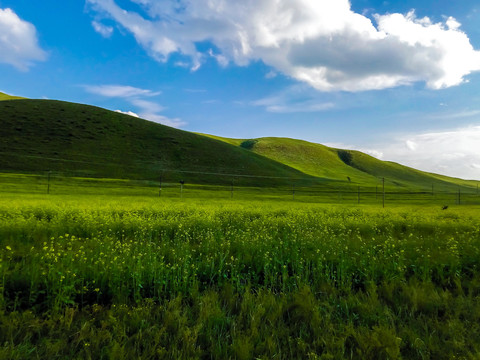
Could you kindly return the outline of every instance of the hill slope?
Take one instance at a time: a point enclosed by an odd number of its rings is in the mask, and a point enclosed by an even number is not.
[[[305,141],[285,138],[234,139],[211,136],[213,138],[241,147],[289,166],[310,175],[338,181],[347,181],[353,184],[376,186],[384,176],[388,185],[397,187],[427,189],[433,186],[438,189],[444,189],[461,186],[476,187],[477,182],[452,178],[445,176],[424,172],[392,162],[382,161],[358,151],[338,149]]]
[[[23,99],[25,98],[14,96],[13,96],[0,92],[0,101],[7,100]]]
[[[0,101],[0,171],[44,172],[48,170],[66,172],[77,175],[118,178],[157,179],[163,174],[165,180],[176,180],[183,179],[187,182],[201,182],[230,183],[232,177],[203,174],[204,173],[220,173],[241,175],[257,175],[290,178],[304,178],[307,183],[315,179],[285,165],[238,147],[213,139],[122,114],[91,106],[50,100],[14,100],[16,101]],[[270,183],[281,183],[288,180],[270,179]],[[245,177],[242,182],[249,183]]]

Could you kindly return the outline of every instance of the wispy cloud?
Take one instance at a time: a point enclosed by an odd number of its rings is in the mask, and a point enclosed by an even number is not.
[[[274,71],[273,70],[269,71],[266,75],[265,73],[265,78],[268,79],[272,79],[277,77],[279,75]]]
[[[121,98],[138,109],[137,112],[116,110],[117,112],[141,118],[169,126],[178,128],[186,125],[186,122],[178,118],[170,118],[160,113],[167,109],[166,108],[154,101],[148,99],[160,95],[161,91],[154,91],[147,89],[143,89],[130,86],[120,85],[83,85],[84,89],[88,92],[94,94],[104,97],[113,98]]]
[[[365,152],[380,159],[385,160],[394,161],[420,170],[468,179],[473,179],[480,180],[480,126],[468,126],[444,131],[439,131],[404,135],[393,138],[385,143],[376,144],[368,148],[347,144],[325,144],[327,145],[342,148],[353,149]]]
[[[184,126],[188,124],[180,118],[171,118],[164,116],[160,114],[142,112],[138,115],[142,118],[155,122],[168,126],[176,128],[179,128]]]
[[[147,97],[156,96],[161,94],[161,92],[154,92],[150,90],[138,88],[130,86],[118,85],[84,85],[85,90],[93,94],[100,95],[106,97],[132,98],[137,97]]]
[[[309,89],[304,86],[292,86],[271,96],[257,100],[252,102],[252,105],[257,106],[264,107],[266,111],[274,113],[295,113],[320,112],[329,110],[335,107],[335,104],[331,102],[323,100],[321,96],[317,93],[313,93],[311,89]]]
[[[299,102],[292,104],[279,104],[271,103],[268,101],[260,101],[255,102],[255,105],[264,106],[268,112],[277,113],[288,113],[311,112],[319,112],[327,110],[334,108],[334,103],[318,103],[312,100],[309,101]]]
[[[152,113],[157,113],[165,110],[165,107],[155,102],[142,99],[135,98],[130,100],[131,103],[136,106],[140,108],[145,112]]]
[[[463,119],[467,118],[476,117],[480,115],[480,110],[462,110],[464,111],[436,113],[428,115],[425,117],[431,119],[436,120],[446,120]],[[446,106],[441,104],[440,104],[442,106]]]
[[[112,35],[114,30],[113,27],[109,26],[107,26],[101,23],[96,21],[92,21],[92,26],[96,32],[103,36],[105,38],[110,38]]]

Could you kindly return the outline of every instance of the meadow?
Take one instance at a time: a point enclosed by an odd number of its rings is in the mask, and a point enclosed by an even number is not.
[[[223,192],[186,190],[181,199],[177,188],[168,196],[159,196],[156,187],[113,186],[70,194],[57,183],[57,192],[45,193],[43,179],[35,193],[28,178],[12,183],[5,181],[0,201],[0,359],[358,359],[474,359],[480,357],[480,205],[455,205],[453,196],[447,209],[442,211],[442,202],[408,203],[401,201],[383,209],[379,201],[358,205],[354,193],[349,204],[320,204],[307,197],[285,195],[247,196],[249,190],[235,192],[232,199],[227,186]],[[127,197],[117,190],[126,188],[131,191]]]

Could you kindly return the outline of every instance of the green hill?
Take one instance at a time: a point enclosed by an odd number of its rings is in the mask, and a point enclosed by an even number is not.
[[[316,179],[283,164],[253,153],[245,149],[202,136],[122,114],[91,106],[50,100],[16,100],[0,102],[0,171],[35,172],[55,171],[82,176],[145,179],[158,180],[161,175],[167,180],[176,180],[183,179],[188,182],[230,183],[233,176],[219,176],[215,174],[234,174],[237,182],[253,184],[258,180],[242,176],[249,175],[277,177],[273,179],[262,179],[262,184],[270,183],[278,184],[287,182],[291,184],[290,178],[302,178],[308,184]]]
[[[25,98],[14,96],[13,96],[0,92],[0,101],[7,100],[23,99]]]
[[[437,189],[451,189],[460,186],[474,188],[478,182],[468,181],[420,171],[415,169],[392,162],[382,161],[358,151],[331,148],[323,145],[300,140],[284,138],[234,139],[215,136],[205,135],[249,150],[253,152],[289,166],[310,175],[335,181],[346,181],[353,184],[376,186],[383,177],[388,185],[400,188],[408,188],[427,189],[433,186]]]
[[[387,186],[401,190],[426,190],[433,186],[438,190],[465,187],[475,188],[478,183],[424,172],[390,162],[381,161],[369,155],[356,151],[337,149],[305,141],[285,138],[235,139],[191,133],[93,106],[48,100],[17,100],[0,101],[0,172],[14,172],[43,173],[51,171],[74,176],[140,179],[157,181],[161,176],[164,181],[175,181],[184,180],[188,183],[205,183],[228,184],[234,179],[236,184],[265,186],[274,185],[308,185],[321,184],[335,187],[342,186],[363,186],[376,187],[385,177]]]

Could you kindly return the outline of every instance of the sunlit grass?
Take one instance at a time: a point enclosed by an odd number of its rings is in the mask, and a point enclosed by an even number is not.
[[[224,199],[90,196],[72,195],[15,195],[4,196],[0,204],[0,341],[4,346],[1,355],[7,358],[23,358],[29,351],[39,357],[146,358],[322,358],[401,358],[449,358],[453,356],[474,357],[479,355],[480,331],[480,284],[478,266],[480,262],[480,215],[476,207],[405,206],[383,209],[376,204],[357,207],[286,201],[253,201]]]

